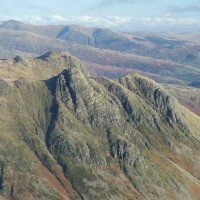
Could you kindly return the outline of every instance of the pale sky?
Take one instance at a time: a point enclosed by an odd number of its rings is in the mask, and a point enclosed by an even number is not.
[[[1,0],[0,13],[0,21],[12,19],[28,22],[35,24],[80,24],[92,26],[105,27],[125,31],[159,31],[188,32],[200,31],[200,0],[122,0],[49,0]]]

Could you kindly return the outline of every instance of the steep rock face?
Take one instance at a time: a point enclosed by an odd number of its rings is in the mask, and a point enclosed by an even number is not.
[[[25,64],[30,76],[18,81],[15,77],[8,83],[2,81],[2,88],[10,88],[3,91],[0,97],[0,110],[3,117],[0,117],[0,135],[1,139],[0,148],[2,150],[0,166],[0,181],[1,193],[5,198],[24,199],[137,199],[199,199],[199,191],[200,187],[199,178],[200,171],[199,134],[199,128],[200,118],[178,104],[177,100],[166,92],[161,86],[150,80],[136,74],[132,74],[117,80],[112,80],[105,78],[92,78],[79,61],[64,52],[59,53],[51,52],[32,60],[24,60],[15,66],[19,71]],[[43,71],[49,72],[38,77],[38,73]],[[17,176],[9,176],[10,169]],[[26,188],[21,180],[26,180]],[[8,155],[12,156],[12,161],[8,159]]]
[[[184,131],[188,131],[188,126],[186,122],[185,123],[184,118],[179,107],[177,99],[165,91],[163,87],[151,80],[147,78],[145,78],[139,75],[135,75],[132,77],[131,75],[120,79],[120,82],[124,85],[129,89],[145,99],[146,101],[157,109],[164,115],[166,116],[166,119],[169,123],[174,122],[180,125],[180,128]]]

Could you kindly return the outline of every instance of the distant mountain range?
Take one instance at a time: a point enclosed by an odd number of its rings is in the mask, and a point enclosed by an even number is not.
[[[200,34],[178,34],[162,33],[158,34],[148,33],[125,33],[115,32],[108,29],[94,28],[79,26],[39,26],[27,24],[13,20],[0,23],[0,57],[5,58],[13,57],[18,54],[21,55],[36,56],[44,53],[50,50],[54,50],[58,51],[65,50],[85,62],[91,72],[95,74],[111,77],[118,77],[128,72],[137,71],[150,77],[160,82],[164,82],[185,84],[189,84],[194,81],[198,81],[200,70],[199,64],[200,54]]]

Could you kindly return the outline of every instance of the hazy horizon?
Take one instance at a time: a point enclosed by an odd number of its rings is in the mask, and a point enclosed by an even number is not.
[[[19,2],[12,0],[2,0],[2,5],[0,9],[0,21],[15,20],[38,25],[66,25],[70,24],[109,28],[120,31],[139,31],[162,32],[200,32],[200,1],[190,0],[191,1],[179,0],[170,3],[166,0],[161,1],[157,0],[146,0],[142,1],[136,0],[97,0],[91,1],[87,0],[85,1],[77,0],[72,2],[67,0],[60,0],[59,2],[54,0],[50,2],[46,0],[42,1],[36,0],[23,0]]]

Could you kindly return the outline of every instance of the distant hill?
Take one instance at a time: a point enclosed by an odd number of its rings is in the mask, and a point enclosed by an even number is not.
[[[138,55],[135,53],[125,52],[118,49],[112,50],[111,39],[116,48],[117,42],[115,41],[121,41],[119,46],[125,47],[124,42],[132,44],[130,37],[126,34],[118,33],[105,29],[98,29],[76,26],[70,26],[64,28],[64,33],[59,32],[58,34],[60,38],[66,36],[70,37],[59,39],[56,35],[56,37],[33,33],[39,30],[43,31],[45,27],[48,30],[49,26],[41,26],[27,25],[23,23],[10,21],[5,23],[1,26],[5,28],[0,28],[0,58],[7,58],[16,56],[17,54],[21,55],[34,56],[44,53],[51,50],[60,51],[64,50],[69,52],[73,55],[84,61],[90,70],[95,74],[113,77],[118,77],[130,71],[136,71],[142,74],[148,75],[150,77],[162,82],[182,83],[185,84],[198,80],[200,71],[200,69],[196,67],[177,63],[166,59],[161,59]],[[98,32],[99,37],[98,41],[102,48],[95,48],[95,44],[87,45],[82,41],[89,41],[86,39],[82,39],[84,34],[87,39],[89,34],[96,32]],[[63,26],[50,26],[50,28],[60,29]],[[108,45],[109,49],[105,46],[104,47],[103,37],[106,45]],[[143,46],[147,45],[144,41],[142,45]],[[89,42],[94,41],[91,38]],[[27,31],[21,31],[20,29],[25,30]],[[66,28],[68,32],[66,34]],[[84,43],[82,44],[76,44],[78,43]]]
[[[39,25],[39,26],[26,23],[14,20],[10,20],[8,21],[4,21],[0,23],[0,28],[5,29],[20,31],[26,31],[41,35],[49,36],[52,37],[56,37],[60,31],[65,27],[63,26],[59,26],[43,25],[45,26]]]
[[[17,21],[12,20],[10,21],[5,21],[0,24],[0,28],[21,31],[28,31],[36,34],[43,35],[68,41],[74,43],[82,45],[88,45],[97,48],[123,52],[131,53],[154,58],[157,59],[165,59],[180,63],[180,64],[189,65],[199,68],[200,56],[200,34],[190,33],[181,34],[163,33],[143,33],[139,32],[129,33],[125,33],[113,31],[109,29],[95,28],[75,25],[51,26],[38,26],[25,23]]]

